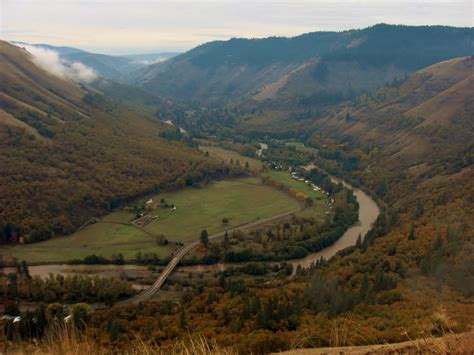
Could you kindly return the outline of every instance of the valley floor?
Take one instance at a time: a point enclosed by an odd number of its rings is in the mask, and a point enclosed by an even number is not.
[[[201,231],[205,228],[211,235],[233,227],[296,209],[300,206],[297,201],[279,190],[261,184],[259,178],[242,178],[244,179],[225,180],[212,183],[202,188],[186,188],[173,192],[160,194],[152,197],[157,201],[163,198],[169,203],[176,206],[176,211],[169,208],[158,208],[148,213],[157,217],[144,227],[148,234],[132,225],[126,225],[134,216],[132,212],[118,211],[104,217],[101,223],[92,224],[70,236],[60,237],[33,244],[1,247],[0,256],[7,260],[12,257],[32,263],[57,263],[85,257],[94,254],[109,258],[114,254],[122,254],[127,261],[133,258],[138,252],[147,253],[156,253],[159,258],[167,258],[176,248],[176,244],[159,245],[151,235],[163,235],[170,241],[186,241],[198,239]],[[228,224],[222,224],[223,218],[228,218]],[[321,200],[320,208],[326,208]]]

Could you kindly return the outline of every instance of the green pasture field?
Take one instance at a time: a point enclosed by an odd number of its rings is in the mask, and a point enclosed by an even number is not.
[[[147,230],[157,234],[163,234],[170,240],[176,240],[185,241],[198,239],[201,231],[206,228],[209,234],[221,232],[228,228],[257,220],[266,218],[298,208],[299,204],[295,199],[276,189],[261,184],[259,178],[244,178],[242,179],[226,180],[215,182],[203,188],[188,188],[176,192],[161,194],[154,198],[158,200],[162,198],[178,207],[174,212],[169,209],[158,208],[154,214],[158,217],[146,226]],[[229,220],[228,226],[222,223],[223,217]]]
[[[158,201],[162,198],[178,208],[174,211],[168,208],[159,208],[149,214],[158,216],[144,228],[155,235],[163,234],[168,240],[177,241],[197,240],[202,229],[207,229],[210,235],[232,227],[289,211],[299,207],[297,201],[279,190],[261,184],[259,178],[248,178],[218,181],[201,188],[187,188],[177,191],[153,196],[154,201]],[[155,253],[160,257],[167,257],[175,247],[158,245],[155,239],[134,226],[100,222],[91,225],[69,236],[58,237],[42,242],[19,246],[3,246],[0,250],[0,255],[4,260],[12,257],[32,263],[55,263],[78,259],[94,254],[110,258],[114,254],[122,253],[127,260],[133,258],[137,252],[148,253]],[[117,211],[106,216],[101,220],[127,223],[133,218],[133,214],[125,211]],[[221,222],[225,217],[230,221],[227,226]]]
[[[99,222],[91,225],[69,236],[57,237],[41,242],[24,245],[10,246],[3,246],[0,250],[0,255],[3,259],[7,260],[12,257],[32,263],[53,263],[64,262],[76,259],[82,259],[89,255],[95,254],[109,258],[114,254],[122,253],[125,259],[132,259],[138,251],[156,254],[163,258],[169,255],[174,249],[174,247],[158,245],[154,239],[145,233],[133,226]],[[119,212],[120,213],[113,213],[105,218],[109,220],[117,220],[124,219],[127,214]]]

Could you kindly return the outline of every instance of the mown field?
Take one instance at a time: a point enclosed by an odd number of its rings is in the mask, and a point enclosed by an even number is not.
[[[159,246],[153,238],[136,228],[132,226],[107,223],[97,223],[87,227],[84,229],[69,236],[59,237],[45,241],[21,246],[3,246],[0,251],[0,255],[4,259],[8,259],[14,257],[20,260],[25,260],[29,263],[65,262],[74,259],[82,259],[87,256],[94,254],[103,256],[109,258],[114,254],[122,253],[125,259],[132,259],[138,251],[144,252],[155,253],[161,257],[165,257],[170,254],[173,249],[172,247]],[[112,214],[112,216],[107,216],[108,219],[123,219],[125,214],[117,215]]]
[[[178,207],[174,212],[166,208],[159,208],[150,214],[159,216],[144,228],[155,235],[162,234],[171,241],[184,241],[198,239],[202,229],[207,229],[210,234],[225,230],[226,228],[261,219],[298,208],[298,202],[281,191],[261,184],[259,178],[245,178],[214,182],[202,188],[187,188],[174,192],[160,194],[153,197],[156,201],[162,198]],[[165,257],[171,253],[173,248],[169,246],[159,246],[153,238],[133,226],[108,223],[95,223],[69,236],[55,238],[42,242],[21,246],[2,247],[0,254],[5,260],[12,257],[32,263],[59,262],[82,258],[92,254],[110,257],[114,254],[122,253],[127,260],[133,258],[137,252],[148,253],[155,253],[160,257]],[[105,216],[102,220],[122,222],[128,222],[133,217],[132,213],[118,211]],[[226,217],[229,221],[227,226],[221,222]]]
[[[154,198],[159,199],[163,198],[177,207],[176,211],[159,208],[154,214],[159,217],[146,226],[147,230],[157,234],[164,234],[168,239],[183,241],[197,239],[202,229],[206,229],[211,234],[245,223],[265,218],[298,208],[298,202],[289,196],[278,190],[261,184],[259,178],[243,178],[245,179],[226,180],[212,183],[204,188],[190,188],[171,193],[161,194]],[[223,225],[222,218],[226,218],[230,221],[228,225]]]
[[[254,172],[260,172],[262,169],[262,164],[259,160],[249,157],[244,156],[236,152],[224,149],[220,147],[208,146],[204,146],[200,145],[199,149],[204,152],[208,152],[211,158],[215,158],[224,162],[229,163],[232,158],[234,165],[238,160],[241,166],[245,166],[245,163],[248,162],[250,170]]]

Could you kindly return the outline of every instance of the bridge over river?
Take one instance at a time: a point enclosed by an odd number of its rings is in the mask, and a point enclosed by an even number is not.
[[[330,246],[318,252],[311,254],[304,258],[290,261],[296,270],[297,266],[307,267],[321,258],[321,256],[327,260],[339,251],[355,244],[359,235],[365,236],[378,216],[380,211],[374,200],[362,190],[354,188],[345,182],[335,177],[330,177],[334,183],[341,183],[353,190],[359,204],[359,221],[345,232],[343,236]],[[199,245],[200,241],[197,240],[184,245],[175,255],[156,280],[152,286],[141,293],[129,299],[123,301],[117,304],[137,303],[149,300],[157,293],[185,255],[189,253],[193,248]],[[300,210],[296,209],[291,211],[231,228],[227,232],[231,233],[236,230],[248,229],[260,226],[288,216]],[[219,232],[208,237],[212,240],[223,236],[226,232]],[[196,266],[202,270],[206,268],[215,268],[216,265],[209,265],[205,266]],[[307,170],[317,167],[312,164],[304,167]]]
[[[122,301],[116,304],[138,303],[149,300],[157,293],[185,255],[200,244],[200,240],[196,240],[185,245],[179,249],[156,280],[151,287],[145,290],[141,293],[129,299]],[[238,230],[243,230],[260,226],[289,216],[294,213],[298,212],[301,209],[299,208],[267,218],[240,225],[227,230],[228,233]],[[208,236],[210,241],[224,236],[225,231]]]

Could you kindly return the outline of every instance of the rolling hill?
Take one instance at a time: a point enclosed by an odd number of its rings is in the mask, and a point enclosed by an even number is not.
[[[474,29],[437,26],[422,26],[418,27],[386,25],[382,24],[364,29],[339,32],[314,32],[291,38],[276,37],[261,39],[236,39],[207,43],[167,61],[146,67],[133,74],[131,82],[142,88],[165,97],[186,102],[196,102],[209,105],[240,102],[255,107],[284,107],[289,108],[333,104],[374,88],[406,73],[410,73],[439,61],[472,54]]]
[[[29,242],[48,238],[55,234],[69,233],[92,216],[103,213],[134,197],[159,190],[173,188],[181,177],[191,181],[198,181],[206,177],[219,176],[229,173],[229,169],[206,158],[198,151],[181,142],[162,138],[163,132],[171,128],[134,110],[107,98],[99,91],[87,85],[60,78],[36,66],[30,53],[23,49],[4,42],[0,42],[0,156],[1,173],[0,178],[2,201],[0,208],[0,243],[15,241],[20,237]]]

